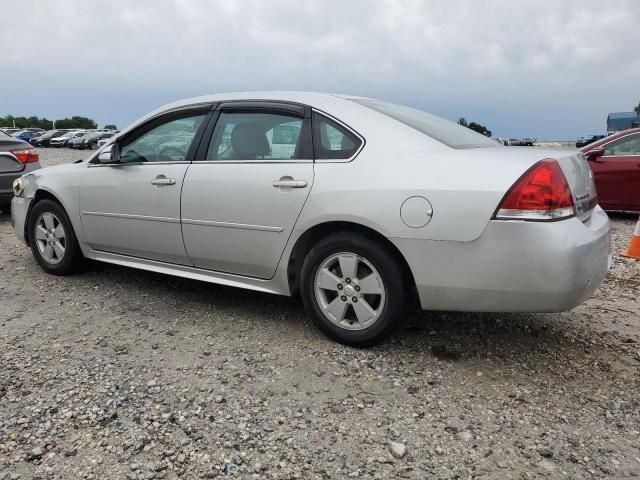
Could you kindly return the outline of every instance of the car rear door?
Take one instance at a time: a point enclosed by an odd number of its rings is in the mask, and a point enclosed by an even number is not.
[[[190,265],[184,248],[180,223],[180,196],[183,179],[211,112],[210,106],[174,111],[154,118],[117,141],[121,159],[111,164],[91,163],[83,175],[80,194],[80,210],[83,230],[87,241],[94,250],[177,264]]]
[[[260,278],[272,278],[295,223],[312,187],[314,171],[309,108],[285,103],[259,102],[229,102],[221,104],[207,129],[196,158],[187,171],[182,192],[182,231],[187,254],[195,266],[205,269]]]
[[[589,161],[595,180],[599,203],[606,209],[617,210],[640,210],[640,158],[640,133],[622,137],[602,146],[605,152],[603,156]]]

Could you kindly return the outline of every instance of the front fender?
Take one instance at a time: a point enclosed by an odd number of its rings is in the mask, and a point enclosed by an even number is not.
[[[87,254],[90,250],[86,244],[79,213],[79,190],[81,177],[86,167],[85,163],[79,164],[68,164],[40,169],[24,176],[25,186],[25,196],[29,201],[29,206],[26,214],[25,223],[27,223],[30,212],[39,199],[50,198],[62,206],[70,220],[83,253]]]

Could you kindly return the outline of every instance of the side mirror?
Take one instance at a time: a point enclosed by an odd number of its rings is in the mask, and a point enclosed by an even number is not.
[[[98,155],[97,159],[99,163],[104,164],[117,163],[120,159],[119,154],[119,150],[116,144],[112,144],[106,146]]]
[[[602,162],[601,157],[604,156],[605,152],[604,148],[596,148],[586,152],[587,161],[588,160],[589,161]]]

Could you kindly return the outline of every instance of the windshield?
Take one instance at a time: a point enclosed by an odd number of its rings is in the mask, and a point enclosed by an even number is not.
[[[473,130],[450,121],[423,111],[401,105],[370,99],[351,98],[350,100],[379,112],[409,126],[434,139],[452,148],[461,149],[471,148],[494,147],[501,144]]]

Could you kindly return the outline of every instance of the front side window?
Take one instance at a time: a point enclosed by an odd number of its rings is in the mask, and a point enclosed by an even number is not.
[[[605,156],[617,156],[640,155],[640,135],[632,135],[630,136],[616,140],[605,146]]]
[[[192,142],[205,116],[201,114],[171,120],[156,126],[130,142],[125,141],[120,148],[120,159],[121,163],[142,162],[164,162],[185,161]]]
[[[360,139],[343,127],[324,116],[314,112],[313,120],[314,136],[314,150],[315,158],[319,160],[326,159],[347,159],[353,156],[361,146],[362,142]]]
[[[303,119],[295,116],[277,113],[241,112],[226,112],[222,111],[217,121],[207,153],[206,160],[288,160],[302,158],[302,139]]]

